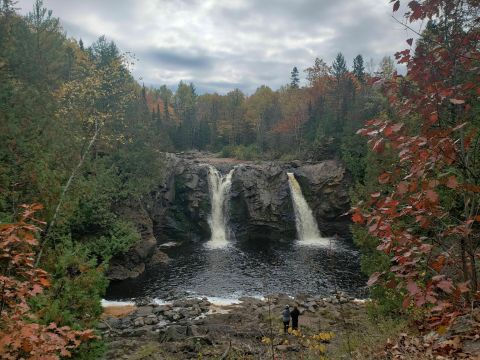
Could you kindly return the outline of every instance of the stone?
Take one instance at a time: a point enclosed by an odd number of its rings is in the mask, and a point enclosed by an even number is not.
[[[140,327],[145,325],[145,322],[143,317],[141,317],[134,320],[134,326],[136,327]]]
[[[175,341],[184,340],[187,336],[187,326],[176,325],[172,325],[168,327],[167,327],[164,332],[160,335],[160,340],[164,342]]]
[[[158,321],[157,317],[154,315],[150,315],[146,317],[144,321],[146,325],[153,325],[157,323]]]
[[[100,330],[107,330],[109,329],[108,325],[104,322],[101,321],[97,323],[96,328]]]
[[[111,328],[115,328],[120,327],[122,323],[121,319],[113,317],[110,317],[104,320]]]
[[[153,313],[153,307],[151,306],[141,306],[136,310],[135,314],[140,317],[141,316],[147,316]]]

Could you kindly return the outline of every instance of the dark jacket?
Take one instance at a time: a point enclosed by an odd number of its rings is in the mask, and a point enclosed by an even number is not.
[[[290,315],[291,315],[293,321],[298,321],[298,318],[300,314],[300,311],[296,308],[295,308],[291,311]]]

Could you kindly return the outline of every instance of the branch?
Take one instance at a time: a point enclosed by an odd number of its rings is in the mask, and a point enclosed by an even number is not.
[[[63,203],[65,196],[71,185],[74,179],[77,175],[84,162],[86,157],[97,138],[100,130],[98,119],[95,119],[95,132],[88,145],[81,156],[80,160],[76,166],[72,171],[68,180],[64,187],[60,197],[51,221],[50,221],[45,230],[42,237],[43,241],[42,243],[36,259],[35,266],[38,266],[42,255],[45,244],[48,242],[48,236],[49,232],[54,226]]]

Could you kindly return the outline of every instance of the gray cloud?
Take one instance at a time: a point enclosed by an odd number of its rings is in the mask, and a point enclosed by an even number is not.
[[[372,59],[378,63],[382,57],[404,48],[405,39],[412,36],[391,19],[391,4],[387,0],[177,0],[45,0],[45,5],[54,11],[54,15],[60,17],[68,35],[77,38],[81,37],[87,45],[101,35],[115,41],[122,51],[135,53],[138,61],[133,70],[135,76],[150,85],[166,84],[172,88],[181,80],[194,82],[199,92],[215,92],[225,93],[237,87],[248,93],[254,92],[257,87],[263,84],[276,88],[288,82],[291,69],[295,66],[302,70],[311,65],[317,55],[330,64],[338,52],[343,52],[350,66],[356,54],[362,54],[366,60]],[[18,4],[26,14],[33,6],[33,0],[20,0]]]

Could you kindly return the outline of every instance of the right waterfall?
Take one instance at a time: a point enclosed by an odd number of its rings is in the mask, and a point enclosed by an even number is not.
[[[318,228],[318,226],[311,209],[305,199],[302,193],[301,188],[293,173],[287,173],[295,215],[296,226],[300,245],[321,246],[329,246],[329,239],[322,237]]]

